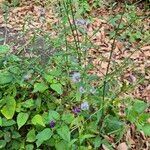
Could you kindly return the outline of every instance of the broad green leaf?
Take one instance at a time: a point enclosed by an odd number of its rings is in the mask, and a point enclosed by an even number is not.
[[[29,131],[27,135],[27,140],[25,141],[30,142],[34,142],[36,139],[35,130],[33,129]]]
[[[32,123],[32,124],[36,125],[40,125],[45,127],[45,125],[43,121],[43,119],[41,115],[38,114],[34,116],[31,121]]]
[[[45,83],[35,83],[34,86],[34,91],[32,92],[40,92],[42,93],[49,88],[48,87]]]
[[[36,139],[37,139],[36,144],[38,148],[44,141],[45,141],[49,140],[51,137],[53,133],[52,133],[51,129],[47,128],[45,129],[39,133],[37,134]]]
[[[12,137],[13,139],[17,139],[21,137],[22,136],[18,133],[20,132],[14,131],[12,133]]]
[[[123,122],[120,121],[117,117],[109,116],[104,120],[105,124],[105,129],[107,133],[113,132],[117,132],[119,129],[123,128],[123,124],[124,126]]]
[[[5,127],[12,126],[17,123],[13,120],[8,120],[5,118],[3,118],[2,121],[2,126]]]
[[[4,140],[0,140],[0,149],[5,148],[6,144],[6,141]]]
[[[135,99],[135,102],[132,108],[133,110],[139,113],[145,112],[143,111],[147,108],[147,104],[143,101],[142,101]]]
[[[18,114],[17,119],[18,129],[19,129],[25,124],[29,117],[29,114],[27,113],[22,113],[22,112]]]
[[[59,142],[55,144],[55,149],[58,150],[70,150],[67,144],[67,142],[66,142],[62,140],[62,141]]]
[[[23,107],[28,108],[29,108],[33,107],[35,103],[33,99],[29,99],[24,102],[23,103]]]
[[[0,54],[4,54],[8,52],[10,49],[8,45],[0,45]]]
[[[54,77],[50,75],[45,74],[44,77],[45,78],[47,82],[52,83],[53,83],[53,81]]]
[[[61,95],[63,93],[62,89],[62,85],[59,83],[53,83],[55,84],[51,84],[50,87],[59,94]]]
[[[100,146],[102,143],[102,139],[98,136],[94,139],[93,144],[94,142],[94,147],[96,148],[100,147]]]
[[[141,130],[143,131],[145,135],[150,136],[150,124],[146,123],[148,124],[146,124],[143,126],[142,126]]]
[[[3,71],[2,73],[0,70],[0,85],[3,85],[11,82],[13,79],[12,75],[8,72],[4,71],[6,72]]]
[[[65,123],[70,124],[71,124],[74,119],[74,115],[70,113],[66,113],[62,115],[62,119]]]
[[[60,114],[58,112],[51,110],[49,112],[48,118],[50,121],[53,120],[60,120]]]
[[[32,144],[27,144],[26,146],[26,150],[34,150],[34,145]]]
[[[68,126],[64,125],[65,126],[61,126],[61,128],[57,129],[57,132],[62,139],[68,142],[70,142],[70,132]]]
[[[6,97],[5,99],[6,103],[5,106],[3,106],[2,110],[1,108],[1,113],[8,119],[12,119],[14,115],[16,107],[16,102],[14,98],[12,97]]]

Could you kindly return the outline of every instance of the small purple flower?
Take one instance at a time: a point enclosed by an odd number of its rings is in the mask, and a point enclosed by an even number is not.
[[[83,94],[84,93],[87,91],[83,88],[85,87],[80,86],[79,88],[79,92]]]
[[[80,113],[81,109],[78,107],[74,107],[73,110],[72,110],[74,114],[76,114]]]
[[[51,123],[49,124],[50,126],[50,128],[54,128],[55,126],[55,122],[53,120],[49,122]]]
[[[81,78],[81,76],[79,72],[74,72],[71,78],[71,80],[75,83],[80,82]]]
[[[87,101],[86,101],[82,103],[81,106],[81,110],[89,110],[89,105]]]

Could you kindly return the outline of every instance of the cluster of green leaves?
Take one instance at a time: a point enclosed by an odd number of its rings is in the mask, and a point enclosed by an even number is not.
[[[109,23],[115,28],[117,27],[118,23],[122,16],[122,18],[123,18],[120,24],[119,29],[120,37],[119,35],[119,40],[126,41],[130,42],[131,43],[139,41],[141,42],[148,43],[150,34],[148,30],[147,31],[146,26],[148,26],[148,24],[143,24],[143,22],[148,16],[143,12],[140,13],[142,14],[138,14],[136,10],[137,9],[137,5],[132,5],[126,4],[124,12],[122,12],[123,14],[123,16],[120,14],[114,16],[110,16],[110,18]],[[115,31],[113,32],[111,32],[110,35],[112,37],[114,37]]]
[[[59,150],[64,149],[68,150],[73,149],[98,149],[103,144],[107,145],[110,149],[113,149],[111,145],[107,140],[102,138],[105,134],[113,134],[118,142],[121,139],[125,131],[125,123],[126,119],[121,119],[118,114],[119,110],[118,104],[122,100],[111,100],[114,95],[111,96],[111,92],[107,95],[108,97],[107,101],[102,107],[102,89],[97,87],[97,91],[95,94],[81,93],[77,90],[82,83],[74,84],[70,82],[70,78],[63,72],[66,72],[60,64],[63,65],[67,62],[63,64],[64,57],[57,54],[52,58],[51,63],[54,68],[48,67],[45,71],[39,72],[34,65],[34,70],[31,66],[33,60],[20,59],[18,56],[14,55],[9,52],[9,46],[5,45],[1,45],[0,48],[0,101],[0,128],[1,126],[0,135],[1,138],[0,143],[0,149],[26,149],[30,150],[35,149],[44,149],[50,147]],[[143,112],[147,105],[141,101],[137,101],[132,107],[128,107],[126,116],[129,121],[136,124],[139,130],[143,130],[149,136],[149,125],[147,120],[150,116]],[[89,101],[90,109],[86,111],[82,111],[78,114],[73,114],[72,108],[80,105],[84,100]],[[52,121],[56,122],[54,128],[51,128],[50,123]],[[109,83],[107,90],[108,93],[111,89],[111,85]],[[21,67],[23,63],[25,67]],[[56,61],[58,66],[56,66],[55,61]],[[138,109],[140,105],[141,109]],[[104,109],[104,115],[102,112]]]

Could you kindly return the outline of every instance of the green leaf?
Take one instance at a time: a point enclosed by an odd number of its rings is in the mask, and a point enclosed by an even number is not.
[[[35,83],[34,86],[34,91],[32,92],[40,92],[42,93],[49,88],[48,87],[45,83]]]
[[[37,134],[36,139],[37,139],[36,144],[38,148],[44,141],[45,141],[49,140],[51,137],[53,133],[52,132],[49,128],[47,128],[45,129],[39,133]]]
[[[34,106],[35,103],[33,99],[30,99],[26,100],[25,103],[24,101],[22,106],[26,108],[30,108]]]
[[[62,85],[59,83],[53,83],[55,84],[51,84],[50,87],[59,94],[61,95],[63,93],[62,89]]]
[[[60,114],[58,112],[51,110],[50,109],[48,117],[49,121],[54,120],[60,120]]]
[[[33,144],[30,144],[26,145],[26,150],[34,150],[34,145]]]
[[[59,142],[55,144],[55,146],[56,150],[69,150],[69,148],[67,144],[67,142],[66,142],[62,140],[62,141]]]
[[[19,129],[25,124],[29,117],[29,114],[27,113],[22,113],[22,112],[18,114],[17,119],[18,129]]]
[[[45,78],[47,82],[52,83],[53,83],[53,81],[54,77],[50,75],[45,74],[44,77]]]
[[[17,139],[21,137],[22,136],[18,133],[20,132],[14,131],[12,133],[12,137],[13,139]]]
[[[0,116],[0,126],[2,126],[2,118]]]
[[[68,142],[70,142],[70,132],[68,126],[65,125],[61,127],[62,128],[57,129],[57,132],[62,139]]]
[[[109,115],[111,116],[106,117],[105,121],[104,119],[105,125],[105,129],[107,133],[113,132],[117,132],[118,130],[123,128],[124,124],[123,122],[122,122],[116,117]]]
[[[0,149],[5,148],[6,144],[6,141],[4,140],[0,140]]]
[[[142,126],[141,130],[146,134],[144,135],[150,136],[150,124],[146,123],[148,124],[146,124],[143,126]]]
[[[4,54],[8,52],[10,49],[8,45],[0,45],[0,54]]]
[[[62,119],[65,123],[70,124],[71,124],[74,119],[74,115],[70,113],[67,113],[62,115]]]
[[[8,119],[12,119],[14,115],[16,107],[16,102],[14,98],[12,97],[6,97],[5,99],[6,103],[5,106],[3,106],[2,110],[1,108],[1,113]]]
[[[2,126],[5,127],[12,126],[17,123],[13,120],[8,120],[5,118],[3,118],[2,121]]]
[[[143,101],[142,101],[135,99],[135,102],[132,108],[132,109],[138,113],[140,113],[145,112],[143,111],[147,108],[147,104]]]
[[[92,137],[96,137],[95,136],[90,134],[85,134],[87,135],[81,135],[79,139],[80,139],[80,144],[82,144],[84,140],[88,138],[88,139]]]
[[[41,115],[38,114],[34,116],[31,121],[32,123],[32,124],[36,125],[40,125],[45,127],[45,125],[43,121],[43,119]]]
[[[30,142],[34,142],[36,139],[35,130],[33,129],[29,131],[27,135],[27,140],[25,141]]]
[[[2,72],[0,72],[0,85],[2,85],[10,83],[13,79],[12,75],[8,72],[4,71]]]

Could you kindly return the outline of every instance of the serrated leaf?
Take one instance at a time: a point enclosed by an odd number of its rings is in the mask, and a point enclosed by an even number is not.
[[[8,119],[12,119],[14,115],[16,107],[16,102],[14,98],[12,97],[6,97],[5,99],[6,103],[5,106],[3,106],[2,110],[1,108],[1,113]]]
[[[45,127],[45,125],[43,121],[43,119],[41,115],[38,114],[34,116],[31,121],[32,123],[32,124],[36,125],[40,125]]]
[[[29,131],[27,135],[27,140],[25,141],[30,142],[34,142],[36,139],[35,130],[33,129]]]
[[[17,119],[18,129],[19,129],[25,124],[29,117],[29,114],[27,113],[22,113],[22,112],[18,114]]]
[[[68,142],[70,142],[70,132],[68,126],[65,125],[61,127],[62,128],[57,129],[57,132],[62,139]]]
[[[63,93],[62,89],[62,85],[59,83],[53,83],[55,84],[51,84],[50,87],[59,94],[61,95]]]
[[[35,83],[34,86],[34,91],[32,92],[40,92],[42,93],[49,88],[48,87],[45,83]]]
[[[36,144],[38,148],[44,141],[45,141],[49,140],[51,137],[53,133],[52,132],[49,128],[47,128],[45,129],[39,133],[37,134],[36,139],[37,139]]]

